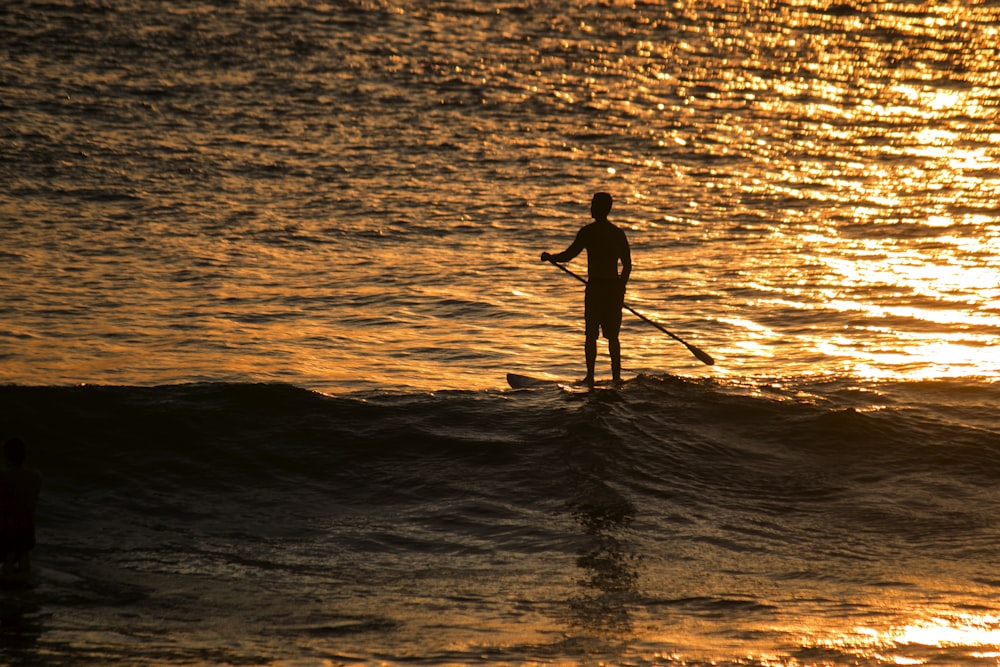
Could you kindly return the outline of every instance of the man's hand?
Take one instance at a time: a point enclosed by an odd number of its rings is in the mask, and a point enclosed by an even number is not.
[[[546,262],[550,262],[551,260],[551,255],[547,252],[542,252],[541,255],[541,261]]]

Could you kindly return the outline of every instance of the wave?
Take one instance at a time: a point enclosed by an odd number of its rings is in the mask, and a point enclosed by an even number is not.
[[[985,412],[1000,398],[998,386],[955,381],[859,386],[831,380],[786,387],[739,387],[661,376],[641,376],[622,390],[569,396],[556,390],[327,395],[281,384],[198,384],[152,387],[1,387],[0,397],[7,410],[4,438],[17,433],[29,441],[33,463],[64,488],[221,490],[260,489],[277,485],[337,487],[342,503],[438,498],[455,485],[476,494],[517,493],[530,502],[549,497],[567,475],[578,477],[598,471],[604,480],[634,494],[675,498],[687,504],[733,503],[764,508],[775,503],[802,506],[838,498],[901,492],[912,482],[943,488],[989,487],[1000,475],[994,463],[1000,450],[1000,432]],[[438,488],[422,477],[438,478]]]

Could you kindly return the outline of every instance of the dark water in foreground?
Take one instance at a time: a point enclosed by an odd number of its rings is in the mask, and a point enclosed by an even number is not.
[[[558,389],[325,396],[283,385],[197,385],[144,388],[2,388],[2,403],[35,444],[34,461],[45,473],[35,589],[0,597],[2,655],[8,664],[247,664],[409,663],[820,664],[994,664],[1000,634],[995,567],[1000,551],[997,523],[1000,434],[989,413],[1000,397],[995,386],[950,381],[859,386],[837,381],[800,383],[754,391],[663,376],[643,376],[621,389],[567,395]]]

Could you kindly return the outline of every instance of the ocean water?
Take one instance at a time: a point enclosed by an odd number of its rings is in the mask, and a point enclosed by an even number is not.
[[[31,588],[0,591],[0,663],[15,665],[882,665],[996,665],[1000,660],[998,481],[1000,374],[1000,73],[1000,9],[992,2],[711,1],[357,2],[12,2],[0,7],[0,435],[22,435],[44,480]],[[507,387],[508,371],[567,381],[583,375],[581,288],[538,256],[567,247],[599,189],[616,197],[611,219],[628,231],[635,263],[626,303],[715,359],[708,367],[670,336],[627,313],[622,329],[625,387],[584,393]],[[611,375],[602,343],[597,374]]]

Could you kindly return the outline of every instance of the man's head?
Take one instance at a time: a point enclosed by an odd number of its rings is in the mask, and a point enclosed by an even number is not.
[[[612,208],[612,198],[610,194],[606,192],[598,192],[593,197],[591,205],[591,215],[596,219],[603,219],[607,217]]]

